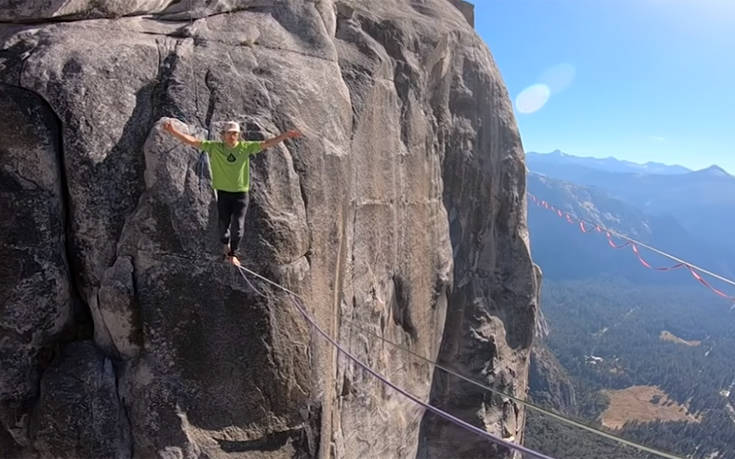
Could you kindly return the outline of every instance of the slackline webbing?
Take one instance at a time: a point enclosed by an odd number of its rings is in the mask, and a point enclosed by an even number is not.
[[[273,286],[289,294],[295,307],[311,326],[319,334],[340,352],[384,384],[388,386],[416,404],[461,428],[477,434],[496,444],[518,451],[534,458],[549,459],[553,458],[520,445],[507,441],[456,417],[428,403],[422,401],[417,397],[391,382],[345,349],[333,338],[319,326],[306,310],[299,295],[283,286],[242,266],[237,266],[240,274],[258,295],[265,296],[263,293],[254,288],[245,275],[245,273],[252,275]]]

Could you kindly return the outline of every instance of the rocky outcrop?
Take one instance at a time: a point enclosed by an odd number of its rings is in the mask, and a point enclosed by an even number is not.
[[[0,2],[0,36],[0,110],[10,115],[0,121],[3,199],[0,210],[4,257],[12,263],[2,271],[0,406],[0,448],[25,457],[399,457],[452,455],[459,440],[464,452],[487,451],[487,443],[459,435],[424,414],[420,408],[383,386],[313,333],[285,293],[252,277],[248,282],[219,258],[214,197],[195,150],[179,145],[159,128],[164,119],[178,119],[181,128],[201,137],[216,137],[222,121],[240,120],[249,138],[261,139],[295,126],[306,136],[261,154],[253,161],[253,187],[243,249],[245,265],[296,291],[317,322],[362,360],[414,394],[490,430],[521,439],[523,410],[507,401],[472,393],[365,332],[370,331],[432,358],[455,361],[465,373],[486,379],[515,394],[524,393],[535,306],[535,284],[526,235],[522,151],[507,95],[489,53],[457,8],[447,1],[175,1],[79,2]]]
[[[542,343],[535,343],[532,349],[530,372],[529,391],[536,403],[555,411],[572,415],[576,414],[576,395],[573,384],[566,370],[546,345]]]
[[[450,0],[452,4],[460,10],[467,20],[470,25],[474,28],[474,5],[464,0]]]

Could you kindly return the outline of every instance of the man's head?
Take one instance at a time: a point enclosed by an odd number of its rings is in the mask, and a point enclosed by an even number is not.
[[[230,121],[225,123],[222,133],[223,139],[226,145],[230,147],[234,147],[237,143],[239,139],[240,131],[240,127],[238,123],[233,121]]]

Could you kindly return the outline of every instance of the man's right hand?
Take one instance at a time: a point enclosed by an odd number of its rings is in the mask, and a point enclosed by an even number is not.
[[[298,138],[303,136],[303,135],[300,131],[295,129],[292,129],[285,132],[286,139],[287,138]]]
[[[176,128],[171,120],[165,120],[162,124],[163,130],[168,132],[174,137],[178,140],[186,144],[199,148],[201,147],[202,141],[191,135],[181,132]]]
[[[170,120],[166,120],[163,124],[163,129],[168,132],[173,134],[176,130],[173,124]]]

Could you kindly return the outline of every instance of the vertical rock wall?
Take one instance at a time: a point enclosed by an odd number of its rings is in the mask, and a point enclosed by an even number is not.
[[[3,198],[0,217],[9,265],[3,265],[0,340],[0,446],[13,457],[400,457],[452,455],[455,437],[470,453],[480,448],[379,383],[316,336],[295,309],[288,294],[250,276],[250,284],[219,258],[214,197],[196,151],[177,143],[160,129],[163,119],[178,118],[181,128],[201,137],[217,138],[222,121],[241,121],[247,138],[263,139],[295,126],[307,135],[258,155],[253,161],[253,187],[243,246],[245,266],[296,291],[319,324],[362,360],[411,392],[489,429],[519,438],[524,418],[519,407],[463,389],[373,336],[382,336],[427,357],[458,362],[468,375],[480,376],[520,395],[525,389],[535,290],[525,232],[522,152],[507,96],[487,49],[450,1],[191,1],[79,2],[0,2],[0,29],[0,103],[5,115],[0,122]]]
[[[68,330],[74,315],[74,295],[69,267],[66,257],[65,204],[60,157],[59,126],[49,106],[33,92],[14,86],[0,86],[0,132],[3,140],[0,150],[0,285],[0,422],[4,435],[0,436],[0,449],[13,453],[31,445],[27,427],[32,401],[38,397],[41,374],[57,353],[56,344]]]
[[[446,45],[445,58],[456,71],[444,83],[443,98],[433,103],[442,128],[439,137],[448,152],[443,163],[444,202],[448,213],[454,260],[454,286],[449,298],[448,313],[438,362],[482,382],[502,392],[523,398],[526,392],[528,364],[537,307],[538,284],[528,249],[523,151],[507,93],[488,50],[475,36],[461,35]],[[492,394],[440,371],[435,371],[431,399],[432,403],[509,441],[521,441],[524,424],[524,409],[509,399]],[[494,450],[499,458],[505,454],[485,441],[434,416],[427,415],[422,426],[420,457],[484,457]]]

